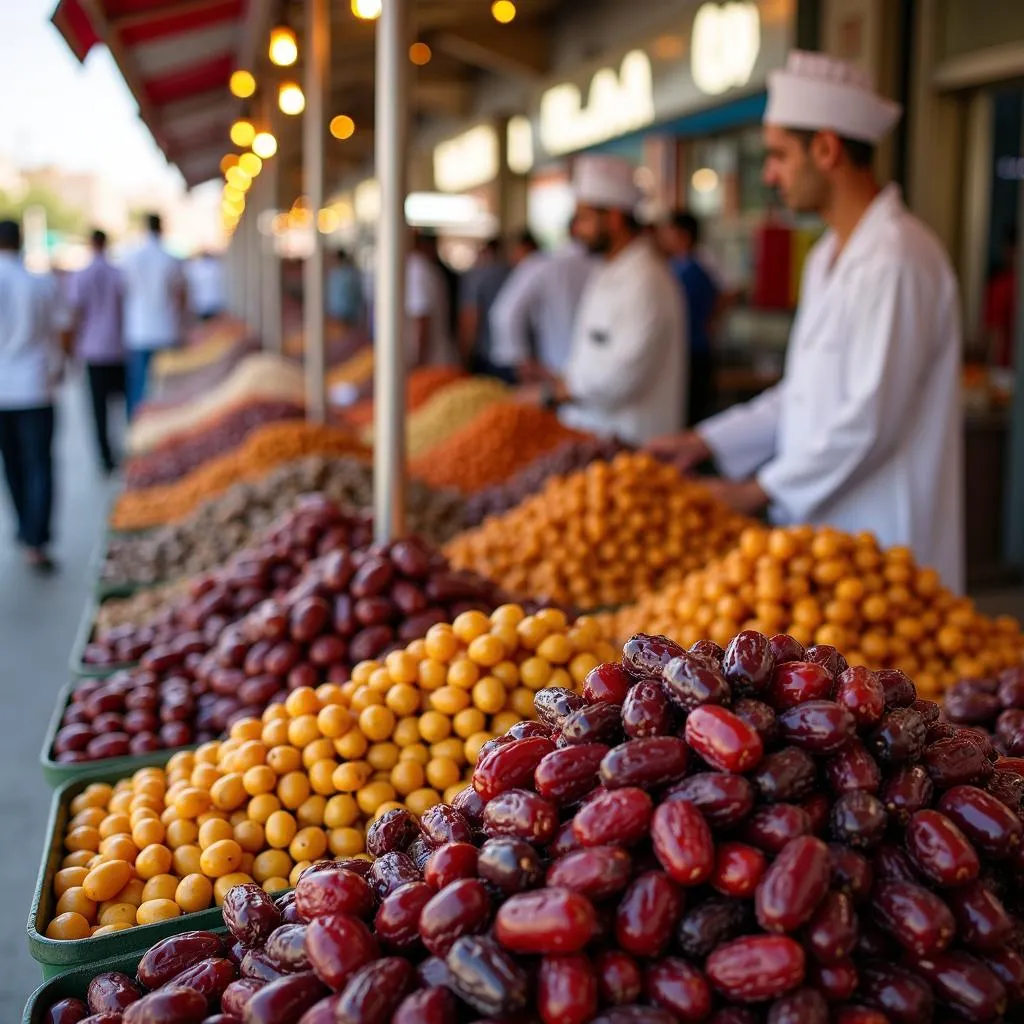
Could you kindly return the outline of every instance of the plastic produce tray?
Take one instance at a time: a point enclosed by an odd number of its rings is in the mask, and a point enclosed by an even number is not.
[[[89,983],[97,974],[109,971],[119,971],[134,976],[145,949],[134,949],[112,955],[105,959],[63,971],[44,981],[29,997],[22,1016],[22,1024],[45,1024],[47,1010],[57,1001],[67,998],[85,999]],[[183,926],[178,930],[185,931],[201,926],[191,924],[187,927]],[[224,933],[223,925],[217,927],[204,929]],[[117,934],[124,936],[131,935],[131,930]]]
[[[68,764],[55,760],[52,755],[53,746],[66,707],[76,686],[76,682],[68,682],[60,691],[45,734],[39,758],[45,780],[50,787],[56,788],[70,781],[99,772],[116,773],[117,778],[127,777],[139,768],[163,764],[177,751],[195,749],[195,744],[182,747],[170,748],[141,755],[132,755],[98,761]]]
[[[64,784],[53,794],[46,832],[45,846],[27,922],[28,943],[31,955],[40,964],[44,980],[63,972],[115,956],[141,955],[150,945],[167,935],[190,929],[213,929],[222,925],[220,908],[213,908],[150,925],[143,925],[95,938],[67,941],[47,939],[44,932],[53,915],[56,900],[53,894],[53,879],[64,857],[63,841],[72,799],[92,782],[114,783],[125,775],[124,771],[105,769],[82,775]],[[161,763],[172,755],[166,750],[154,763]]]
[[[103,666],[87,664],[83,661],[85,650],[91,641],[100,599],[95,599],[87,601],[73,646],[69,661],[69,669],[74,676],[93,678],[108,676],[119,670],[135,667],[136,661]]]

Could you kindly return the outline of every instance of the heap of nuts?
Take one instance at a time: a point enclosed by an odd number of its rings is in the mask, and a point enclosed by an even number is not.
[[[350,857],[364,852],[367,823],[391,809],[404,808],[419,816],[443,800],[452,800],[465,785],[480,748],[533,713],[533,692],[550,682],[579,687],[586,676],[611,650],[586,618],[570,625],[562,612],[547,608],[532,616],[510,604],[488,616],[473,610],[429,629],[425,638],[378,661],[359,664],[348,683],[295,688],[256,717],[235,720],[228,739],[173,754],[166,769],[146,768],[114,786],[93,784],[74,800],[65,841],[66,859],[54,882],[58,917],[49,930],[53,938],[83,938],[90,928],[147,923],[177,914],[169,900],[185,911],[203,909],[186,895],[197,886],[220,899],[217,879],[242,874],[272,891],[293,884],[307,863],[327,853]],[[114,875],[101,890],[78,869],[91,870],[113,858],[136,867],[125,879],[104,866],[100,876]],[[194,873],[209,879],[213,889],[192,879],[181,901],[175,885]],[[134,885],[121,899],[120,889],[136,878],[147,883],[156,875],[170,875],[144,889]],[[137,819],[159,817],[164,829],[150,823],[136,829]],[[124,902],[139,910],[134,918]]]
[[[597,461],[610,461],[620,452],[629,450],[627,446],[614,440],[599,438],[588,438],[581,440],[569,440],[534,459],[523,469],[510,478],[474,494],[466,501],[465,517],[468,525],[477,525],[489,516],[502,515],[542,489],[549,479],[574,473]]]
[[[452,366],[426,366],[411,371],[406,378],[405,409],[410,412],[419,408],[437,392],[455,381],[465,377],[465,371]],[[374,415],[374,403],[371,397],[362,400],[344,409],[342,416],[343,420],[356,426],[367,427],[373,423]]]
[[[851,662],[877,668],[898,668],[912,675],[922,693],[933,696],[960,678],[989,676],[1022,661],[1024,641],[1018,621],[1007,616],[993,620],[978,613],[970,599],[958,597],[944,587],[936,571],[918,566],[908,548],[882,549],[871,534],[850,535],[828,527],[801,527],[745,530],[733,550],[681,581],[639,598],[635,604],[620,611],[606,628],[620,639],[640,630],[677,636],[687,644],[706,636],[721,644],[742,628],[770,633],[785,631],[803,643],[829,644],[842,651]]]
[[[344,510],[321,494],[304,496],[248,549],[236,553],[222,568],[194,577],[185,595],[161,609],[143,624],[127,623],[96,634],[82,654],[84,664],[107,667],[141,660],[141,667],[159,671],[182,660],[174,654],[200,654],[211,648],[228,624],[236,622],[267,597],[282,598],[297,583],[309,561],[331,551],[363,546],[372,538],[372,523],[367,515]]]
[[[833,649],[747,631],[723,648],[704,640],[687,650],[665,637],[635,636],[624,647],[622,664],[604,664],[589,672],[582,695],[556,686],[536,693],[537,723],[523,723],[481,750],[471,787],[419,817],[397,808],[380,815],[367,832],[367,850],[377,859],[315,863],[301,873],[294,894],[275,901],[254,884],[230,889],[221,908],[233,945],[215,951],[165,939],[139,974],[145,984],[152,960],[168,962],[166,976],[189,968],[204,979],[195,998],[193,975],[160,998],[130,990],[127,1022],[164,1021],[157,1008],[184,1008],[175,1020],[198,1024],[209,1011],[251,1024],[454,1023],[464,1020],[538,1020],[545,1024],[762,1024],[911,1024],[932,1019],[986,1024],[1019,1019],[1024,1006],[1023,903],[1016,883],[1023,861],[1021,806],[1024,778],[970,729],[947,735],[936,705],[920,699],[903,673],[851,667]],[[209,956],[230,960],[240,978],[224,967],[211,982]],[[103,990],[128,988],[120,977]]]
[[[582,440],[585,436],[561,424],[554,413],[518,402],[502,401],[491,405],[439,443],[427,450],[410,464],[410,473],[436,487],[451,487],[468,494],[502,483],[544,454],[563,443]]]
[[[238,718],[258,717],[267,705],[283,700],[292,689],[348,680],[354,665],[369,658],[380,657],[424,635],[433,624],[448,623],[467,610],[490,612],[504,601],[497,586],[470,573],[451,570],[442,556],[414,537],[384,547],[338,548],[308,565],[293,588],[285,596],[261,599],[249,614],[234,622],[225,622],[217,607],[206,607],[207,593],[190,606],[203,628],[176,633],[173,640],[148,647],[138,668],[106,679],[88,681],[75,690],[54,744],[54,757],[61,763],[91,761],[202,742],[218,736]],[[253,579],[263,578],[262,570],[253,569]]]
[[[101,572],[102,581],[111,584],[149,584],[206,571],[219,565],[252,542],[280,516],[289,511],[300,496],[316,492],[344,506],[359,510],[372,507],[372,468],[361,459],[313,456],[287,463],[257,481],[236,484],[224,494],[203,505],[184,521],[135,536],[112,537]],[[442,544],[463,528],[463,501],[455,492],[437,490],[410,479],[406,495],[406,520],[408,529],[433,544]]]
[[[454,565],[479,572],[514,593],[523,593],[584,609],[615,606],[635,599],[637,595],[677,580],[734,545],[739,534],[751,522],[715,501],[707,490],[646,453],[622,453],[609,462],[594,462],[581,472],[549,480],[542,491],[505,514],[488,519],[478,528],[459,535],[444,548]]]
[[[1024,759],[1024,665],[1004,670],[997,678],[963,680],[953,685],[944,695],[943,718],[954,726],[968,726],[983,733],[999,753],[1009,758]]]
[[[271,399],[257,398],[229,408],[221,415],[197,428],[173,436],[148,452],[130,458],[124,466],[125,485],[127,489],[137,489],[172,482],[184,476],[205,462],[237,447],[255,429],[267,423],[302,418],[305,411],[301,403]]]

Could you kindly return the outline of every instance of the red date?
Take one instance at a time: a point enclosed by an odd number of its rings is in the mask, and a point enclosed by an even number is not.
[[[280,912],[268,894],[257,883],[247,883],[230,888],[222,905],[223,920],[233,937],[247,947],[262,945],[273,930],[282,923]]]
[[[269,983],[252,996],[245,1008],[245,1024],[297,1024],[302,1016],[328,994],[324,986],[315,974],[307,972],[284,977]]]
[[[677,737],[661,736],[630,740],[611,750],[603,759],[600,766],[601,781],[607,789],[636,788],[646,789],[673,781],[685,775],[688,759],[688,749],[686,743]]]
[[[683,909],[683,898],[678,886],[662,871],[649,871],[637,876],[628,887],[616,910],[615,935],[618,946],[634,956],[655,957],[661,954],[670,940]]]
[[[531,954],[557,954],[577,952],[590,942],[596,930],[597,920],[593,906],[585,897],[568,889],[544,888],[514,895],[500,907],[495,920],[495,936],[502,945],[513,952]]]
[[[781,933],[794,931],[808,921],[828,891],[831,869],[828,848],[821,840],[811,836],[803,836],[792,840],[786,845],[766,872],[757,890],[755,905],[758,922],[766,931]]]
[[[522,787],[533,779],[534,773],[544,756],[555,750],[555,744],[547,737],[535,736],[508,742],[489,751],[478,759],[473,776],[473,786],[486,802],[503,791]]]
[[[419,931],[423,942],[429,951],[438,956],[445,956],[455,941],[462,936],[480,933],[486,929],[491,917],[491,904],[486,888],[479,879],[463,879],[453,883],[429,899],[422,908],[419,921]]]
[[[173,987],[182,987],[197,991],[205,997],[211,1013],[219,1007],[223,993],[230,984],[237,979],[238,973],[233,963],[225,958],[210,958],[196,964],[177,975],[169,984]]]
[[[726,708],[712,705],[705,705],[694,709],[688,716],[685,727],[685,741],[709,764],[718,770],[741,774],[754,768],[763,756],[763,745],[759,732]]]
[[[803,984],[805,969],[805,956],[802,947],[792,939],[784,936],[759,935],[739,938],[714,950],[708,958],[706,965],[707,975],[716,989],[726,997],[736,1002],[758,1002],[779,997]]]
[[[313,969],[319,979],[334,991],[340,991],[354,972],[378,956],[377,943],[367,926],[357,918],[346,915],[338,914],[315,919],[309,924],[306,935],[306,952]]]
[[[392,1024],[456,1024],[458,1018],[457,1005],[453,996],[446,988],[432,987],[419,990],[405,998],[396,1011],[392,1019]],[[333,1016],[328,1024],[334,1024]]]
[[[354,974],[347,984],[335,1008],[335,1024],[390,1024],[394,1012],[414,983],[415,974],[413,966],[408,960],[398,957],[387,957],[366,965]]]
[[[582,955],[549,955],[541,961],[537,985],[537,1009],[544,1024],[586,1024],[596,1014],[598,1005],[598,986],[596,974],[588,958]]]
[[[596,955],[595,966],[597,974],[599,995],[602,1002],[614,1005],[629,1004],[640,996],[642,989],[642,974],[636,960],[628,954],[619,950],[609,950]]]
[[[944,950],[951,943],[955,930],[955,921],[949,908],[937,895],[922,887],[908,882],[894,881],[877,884],[872,895],[872,907],[877,924],[896,938],[902,946],[918,956],[932,956]]]
[[[598,786],[600,780],[598,773],[603,759],[610,749],[604,743],[580,743],[547,753],[537,766],[534,775],[534,783],[539,794],[560,804],[571,803],[581,798]]]
[[[572,822],[572,832],[581,845],[587,847],[613,844],[628,846],[646,837],[653,810],[653,803],[649,795],[642,789],[629,787],[600,793],[577,812]]]
[[[672,786],[666,795],[665,800],[683,799],[697,807],[710,824],[719,828],[727,828],[737,825],[748,816],[754,807],[755,795],[754,788],[746,778],[722,772],[705,772],[688,777]]]
[[[908,824],[905,837],[907,849],[918,869],[934,883],[941,886],[955,886],[964,884],[977,878],[980,868],[980,863],[976,852],[962,832],[949,818],[935,810],[925,809],[914,814]]]
[[[673,957],[660,960],[650,965],[645,972],[644,989],[648,999],[655,1005],[667,1010],[683,1021],[700,1021],[706,1018],[710,1012],[712,1000],[711,989],[703,973],[695,966],[682,959]]]
[[[632,874],[632,859],[626,851],[617,847],[609,846],[589,848],[570,853],[553,863],[548,871],[546,880],[547,886],[571,889],[593,900],[601,900],[623,890],[629,882]]]
[[[375,904],[373,891],[367,881],[352,871],[332,866],[326,870],[304,873],[295,888],[295,905],[300,918],[306,921],[333,914],[345,914],[363,918],[371,913]],[[237,890],[231,889],[231,895]]]
[[[452,882],[462,878],[469,878],[477,876],[478,851],[470,842],[449,842],[432,852],[424,867],[424,881],[436,890],[440,890]]]
[[[189,931],[160,940],[145,953],[137,968],[138,979],[147,989],[155,989],[165,985],[184,970],[207,958],[223,956],[225,951],[222,939],[211,932]]]
[[[943,793],[936,806],[938,810],[957,826],[978,850],[995,859],[1001,859],[1011,856],[1020,847],[1023,828],[1020,818],[1006,807],[1004,803],[991,794],[972,786],[956,786]]]
[[[493,940],[478,936],[464,936],[455,942],[448,954],[446,962],[450,975],[450,984],[456,993],[475,1010],[489,1017],[498,1017],[517,1013],[526,1007],[529,992],[527,975],[511,956]]]
[[[125,1009],[122,1018],[123,1024],[200,1024],[207,1013],[207,1000],[203,995],[192,989],[167,986],[132,1003]],[[255,1020],[253,1024],[263,1024]]]
[[[142,997],[143,993],[131,977],[121,972],[103,972],[90,981],[87,992],[87,999],[89,1010],[93,1014],[122,1011]]]
[[[483,828],[488,836],[509,836],[539,845],[545,845],[553,838],[559,824],[557,808],[552,802],[530,791],[519,789],[509,789],[500,793],[487,804],[484,813]]]
[[[651,836],[655,854],[670,877],[676,882],[685,886],[701,885],[708,880],[715,866],[715,854],[713,838],[708,824],[694,805],[682,800],[674,800],[662,804],[655,810],[651,822]]]

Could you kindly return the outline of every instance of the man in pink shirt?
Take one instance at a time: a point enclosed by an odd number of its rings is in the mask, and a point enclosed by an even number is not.
[[[97,229],[92,235],[93,260],[90,265],[72,277],[69,283],[68,300],[74,317],[75,339],[75,356],[85,364],[89,383],[97,443],[103,468],[109,474],[117,465],[109,437],[108,417],[111,400],[125,397],[125,360],[122,321],[124,289],[120,271],[106,259],[107,236]]]

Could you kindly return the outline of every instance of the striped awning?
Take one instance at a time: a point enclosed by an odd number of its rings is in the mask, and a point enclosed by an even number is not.
[[[107,45],[139,107],[141,117],[168,160],[177,165],[190,187],[218,176],[220,161],[227,148],[229,126],[238,112],[238,103],[227,90],[231,72],[246,61],[247,21],[253,0],[61,0],[51,18],[77,58],[83,61],[94,45]]]

